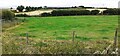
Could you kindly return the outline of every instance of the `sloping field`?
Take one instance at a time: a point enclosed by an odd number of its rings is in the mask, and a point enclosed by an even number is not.
[[[117,28],[118,22],[118,17],[116,16],[62,16],[58,17],[26,17],[26,22],[25,22],[19,26],[15,28],[5,31],[3,40],[4,46],[3,44],[4,48],[2,49],[7,49],[2,51],[5,53],[36,53],[36,54],[40,53],[44,54],[55,53],[68,53],[77,54],[75,53],[85,54],[94,53],[96,51],[102,51],[109,45],[113,42],[115,29]],[[28,46],[26,47],[26,39],[27,35],[29,39],[28,40],[30,46],[28,47]],[[75,31],[74,43],[72,40],[73,40],[73,31]],[[30,49],[25,49],[28,51],[24,51],[26,50],[23,48],[27,48],[27,47]],[[25,34],[28,33],[28,35]],[[19,51],[20,49],[21,51],[21,52]],[[12,49],[11,47],[12,45]],[[11,39],[13,40],[10,40]]]
[[[15,14],[15,15],[20,14],[26,14],[31,16],[43,14],[41,13],[50,13],[54,10],[35,10],[37,11],[26,12],[22,13],[24,12],[16,13]]]

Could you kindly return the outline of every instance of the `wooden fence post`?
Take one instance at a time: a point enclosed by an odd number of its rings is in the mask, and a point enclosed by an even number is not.
[[[74,44],[75,35],[75,31],[73,31],[73,37],[72,40]]]
[[[114,50],[117,48],[117,40],[118,32],[118,28],[116,28],[114,40],[114,45],[113,43],[114,47],[113,46]]]
[[[28,46],[28,33],[26,33],[26,43]]]

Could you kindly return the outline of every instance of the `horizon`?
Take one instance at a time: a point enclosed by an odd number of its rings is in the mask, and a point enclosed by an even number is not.
[[[1,2],[0,3],[1,4],[3,5],[0,5],[0,8],[12,8],[10,7],[15,8],[16,8],[16,7],[21,5],[26,6],[40,7],[40,6],[44,7],[42,6],[53,7],[66,7],[79,6],[92,7],[101,7],[114,8],[118,8],[118,3],[120,0],[113,0],[115,1],[111,0],[97,0],[99,1],[93,0],[94,1],[88,0],[83,0],[85,1],[79,0],[64,0],[66,1],[62,0],[56,0],[58,1],[50,0],[11,0],[13,1],[8,0],[4,0]]]

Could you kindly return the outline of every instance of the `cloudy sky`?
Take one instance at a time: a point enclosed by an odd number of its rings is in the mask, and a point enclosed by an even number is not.
[[[81,6],[82,5],[87,6],[100,7],[116,8],[118,7],[118,3],[120,0],[0,0],[0,8],[4,8],[17,7],[18,5],[31,6],[48,6],[53,7],[60,6],[58,7],[67,6],[65,7],[72,6]]]

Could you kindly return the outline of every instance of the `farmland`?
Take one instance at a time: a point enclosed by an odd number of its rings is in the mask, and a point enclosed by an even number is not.
[[[67,16],[49,17],[25,17],[26,21],[19,25],[19,26],[12,29],[6,30],[3,33],[3,44],[4,42],[3,49],[3,53],[23,53],[40,53],[44,54],[49,53],[83,53],[81,54],[88,53],[94,53],[96,51],[102,51],[109,45],[113,42],[115,29],[117,28],[118,22],[118,17],[114,15],[98,16],[92,16],[88,15],[90,16]],[[29,47],[28,46],[26,47],[26,33],[28,33],[29,43]],[[74,40],[75,42],[73,44],[72,40],[73,35],[73,31],[75,31],[75,36]],[[28,50],[26,49],[27,51],[23,51],[26,50],[23,48],[28,48],[30,49]],[[20,18],[22,18],[21,16]]]

